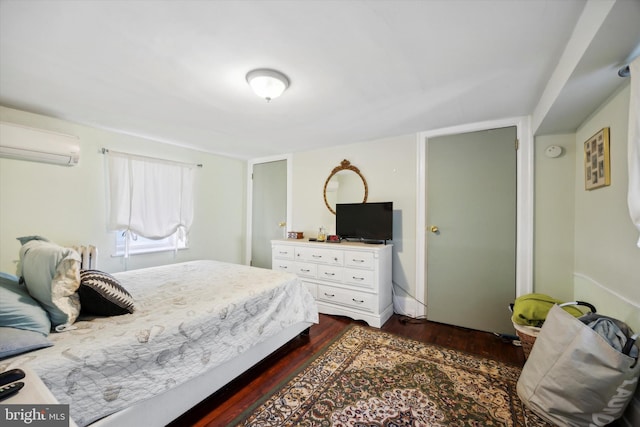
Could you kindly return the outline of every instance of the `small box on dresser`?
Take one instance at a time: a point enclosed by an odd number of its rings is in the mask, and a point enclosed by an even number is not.
[[[347,316],[354,319],[366,321],[370,326],[380,327],[393,315],[392,292],[392,244],[368,244],[356,242],[343,242],[338,244],[285,239],[272,241],[272,269],[291,272],[297,274],[316,299],[320,313]]]

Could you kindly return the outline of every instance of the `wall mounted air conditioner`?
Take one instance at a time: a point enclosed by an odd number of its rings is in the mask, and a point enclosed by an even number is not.
[[[77,137],[50,131],[33,128],[11,123],[4,122],[0,122],[0,157],[70,166],[78,164],[80,151],[79,140]]]

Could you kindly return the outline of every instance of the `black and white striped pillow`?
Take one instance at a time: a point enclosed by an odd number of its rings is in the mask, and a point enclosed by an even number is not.
[[[121,286],[117,279],[108,273],[96,270],[81,270],[80,275],[81,283],[78,292],[80,298],[81,312],[88,314],[107,316],[121,315],[134,312],[134,301],[131,295],[125,288]]]

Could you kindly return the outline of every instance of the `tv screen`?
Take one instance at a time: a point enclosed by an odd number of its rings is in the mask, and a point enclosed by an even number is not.
[[[340,238],[349,240],[380,241],[392,240],[393,212],[393,202],[378,202],[374,203],[362,203],[336,204],[336,233]]]

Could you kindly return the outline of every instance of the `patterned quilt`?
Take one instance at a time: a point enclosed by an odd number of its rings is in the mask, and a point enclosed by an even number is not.
[[[37,373],[60,402],[70,404],[70,415],[78,425],[83,426],[167,390],[231,359],[289,326],[301,321],[318,322],[317,307],[311,295],[295,276],[282,272],[214,261],[194,261],[113,274],[136,300],[136,311],[132,314],[110,317],[82,318],[74,324],[78,329],[49,335],[55,346],[0,361],[0,371],[27,364]]]

